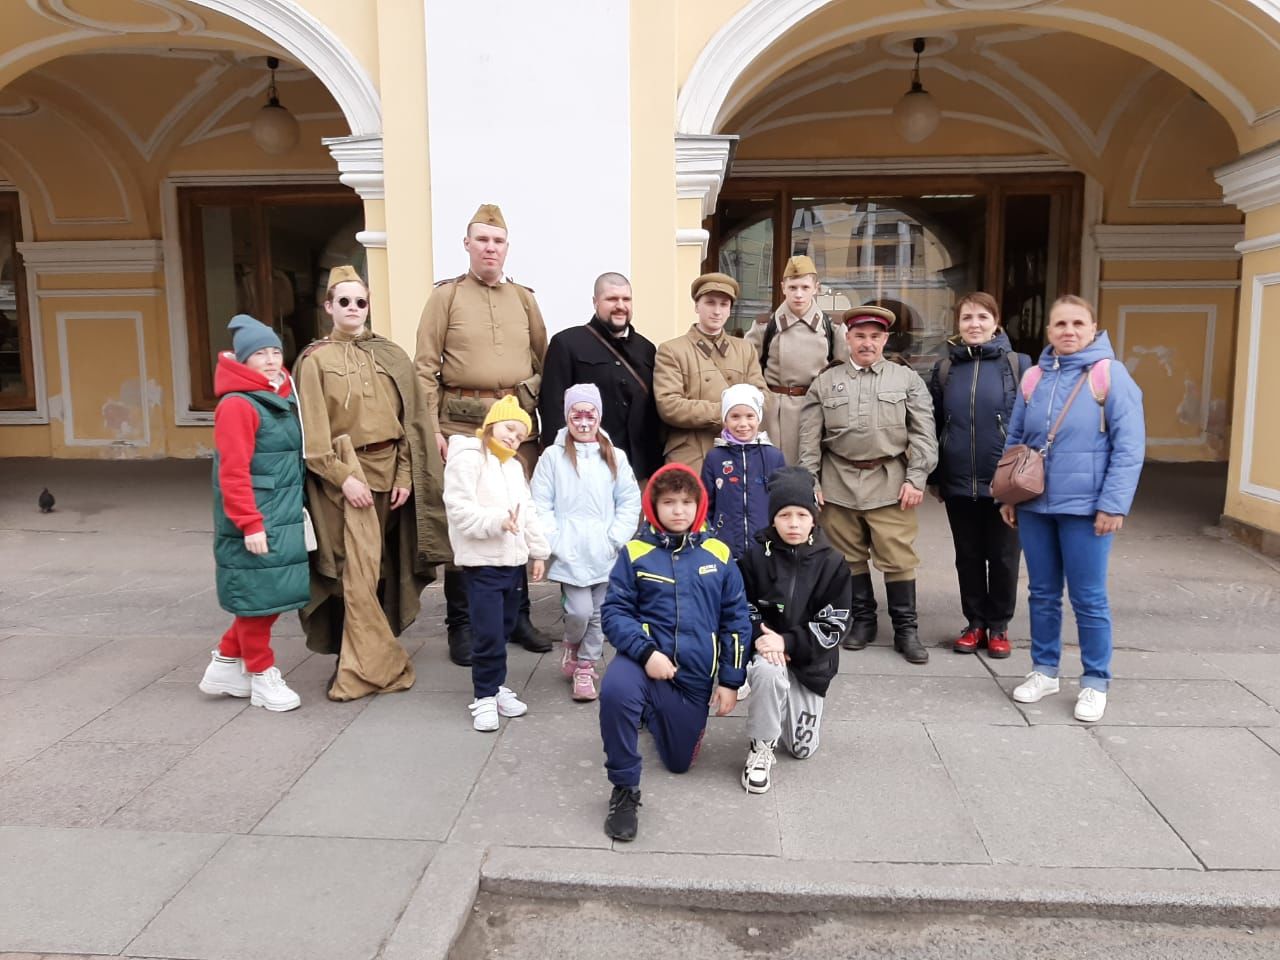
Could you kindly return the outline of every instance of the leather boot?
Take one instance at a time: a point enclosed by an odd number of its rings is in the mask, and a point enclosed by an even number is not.
[[[521,606],[515,626],[507,642],[517,643],[528,651],[536,653],[547,653],[553,648],[553,641],[535,627],[532,623],[530,615],[530,605],[527,576],[522,588],[522,595]]]
[[[467,600],[460,571],[445,569],[444,588],[446,608],[446,623],[450,660],[460,666],[471,666],[472,633],[469,618]]]
[[[853,587],[851,623],[841,646],[848,650],[861,650],[874,641],[877,629],[877,608],[872,580],[869,572],[852,576]]]
[[[928,652],[919,640],[916,607],[916,580],[886,582],[887,605],[894,630],[894,647],[909,663],[922,664],[927,662],[929,658]]]

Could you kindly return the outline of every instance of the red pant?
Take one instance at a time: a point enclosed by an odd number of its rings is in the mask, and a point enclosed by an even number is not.
[[[247,673],[260,673],[274,665],[274,655],[270,645],[270,631],[279,614],[262,616],[236,616],[232,624],[220,642],[219,653],[227,658],[243,658]]]

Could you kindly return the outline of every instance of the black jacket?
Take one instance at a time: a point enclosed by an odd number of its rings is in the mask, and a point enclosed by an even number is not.
[[[771,525],[758,533],[744,556],[739,560],[752,624],[753,641],[759,637],[764,623],[783,637],[789,668],[804,687],[823,697],[838,668],[840,644],[849,625],[853,581],[843,556],[829,544],[820,528],[815,528],[809,542],[792,547],[784,542]]]
[[[938,466],[928,482],[938,486],[944,497],[989,498],[991,478],[1003,450],[1020,377],[1032,365],[1029,356],[1013,353],[1011,343],[1003,330],[998,330],[992,340],[976,347],[968,346],[954,338],[949,342],[950,369],[944,386],[941,379],[942,360],[935,364],[929,380],[929,389],[933,400],[939,444]],[[1012,353],[1017,359],[1019,373],[1016,379],[1007,356]]]
[[[545,356],[539,402],[542,447],[553,445],[559,428],[564,427],[563,400],[566,388],[578,383],[593,383],[600,391],[604,408],[602,426],[613,444],[625,452],[637,478],[649,477],[662,465],[663,429],[652,394],[652,384],[656,346],[632,327],[626,338],[613,338],[604,323],[593,316],[588,324],[563,330],[552,337]],[[608,340],[645,381],[649,388],[647,394],[628,371],[587,328],[592,327]]]

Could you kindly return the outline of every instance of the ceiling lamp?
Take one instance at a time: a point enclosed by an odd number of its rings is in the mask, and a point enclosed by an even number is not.
[[[924,89],[920,80],[920,57],[926,46],[924,38],[916,38],[913,43],[915,58],[911,88],[899,101],[893,109],[893,118],[901,136],[910,143],[918,143],[926,139],[937,129],[941,114],[934,98]]]
[[[278,101],[275,74],[280,65],[277,57],[267,57],[267,63],[271,76],[268,91],[269,99],[250,124],[250,132],[257,146],[266,154],[276,156],[288,153],[299,141],[299,125],[297,119]]]

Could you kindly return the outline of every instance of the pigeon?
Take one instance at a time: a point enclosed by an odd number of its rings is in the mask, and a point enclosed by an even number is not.
[[[41,512],[46,513],[52,512],[55,504],[55,498],[46,487],[41,492],[38,498],[38,505]]]

